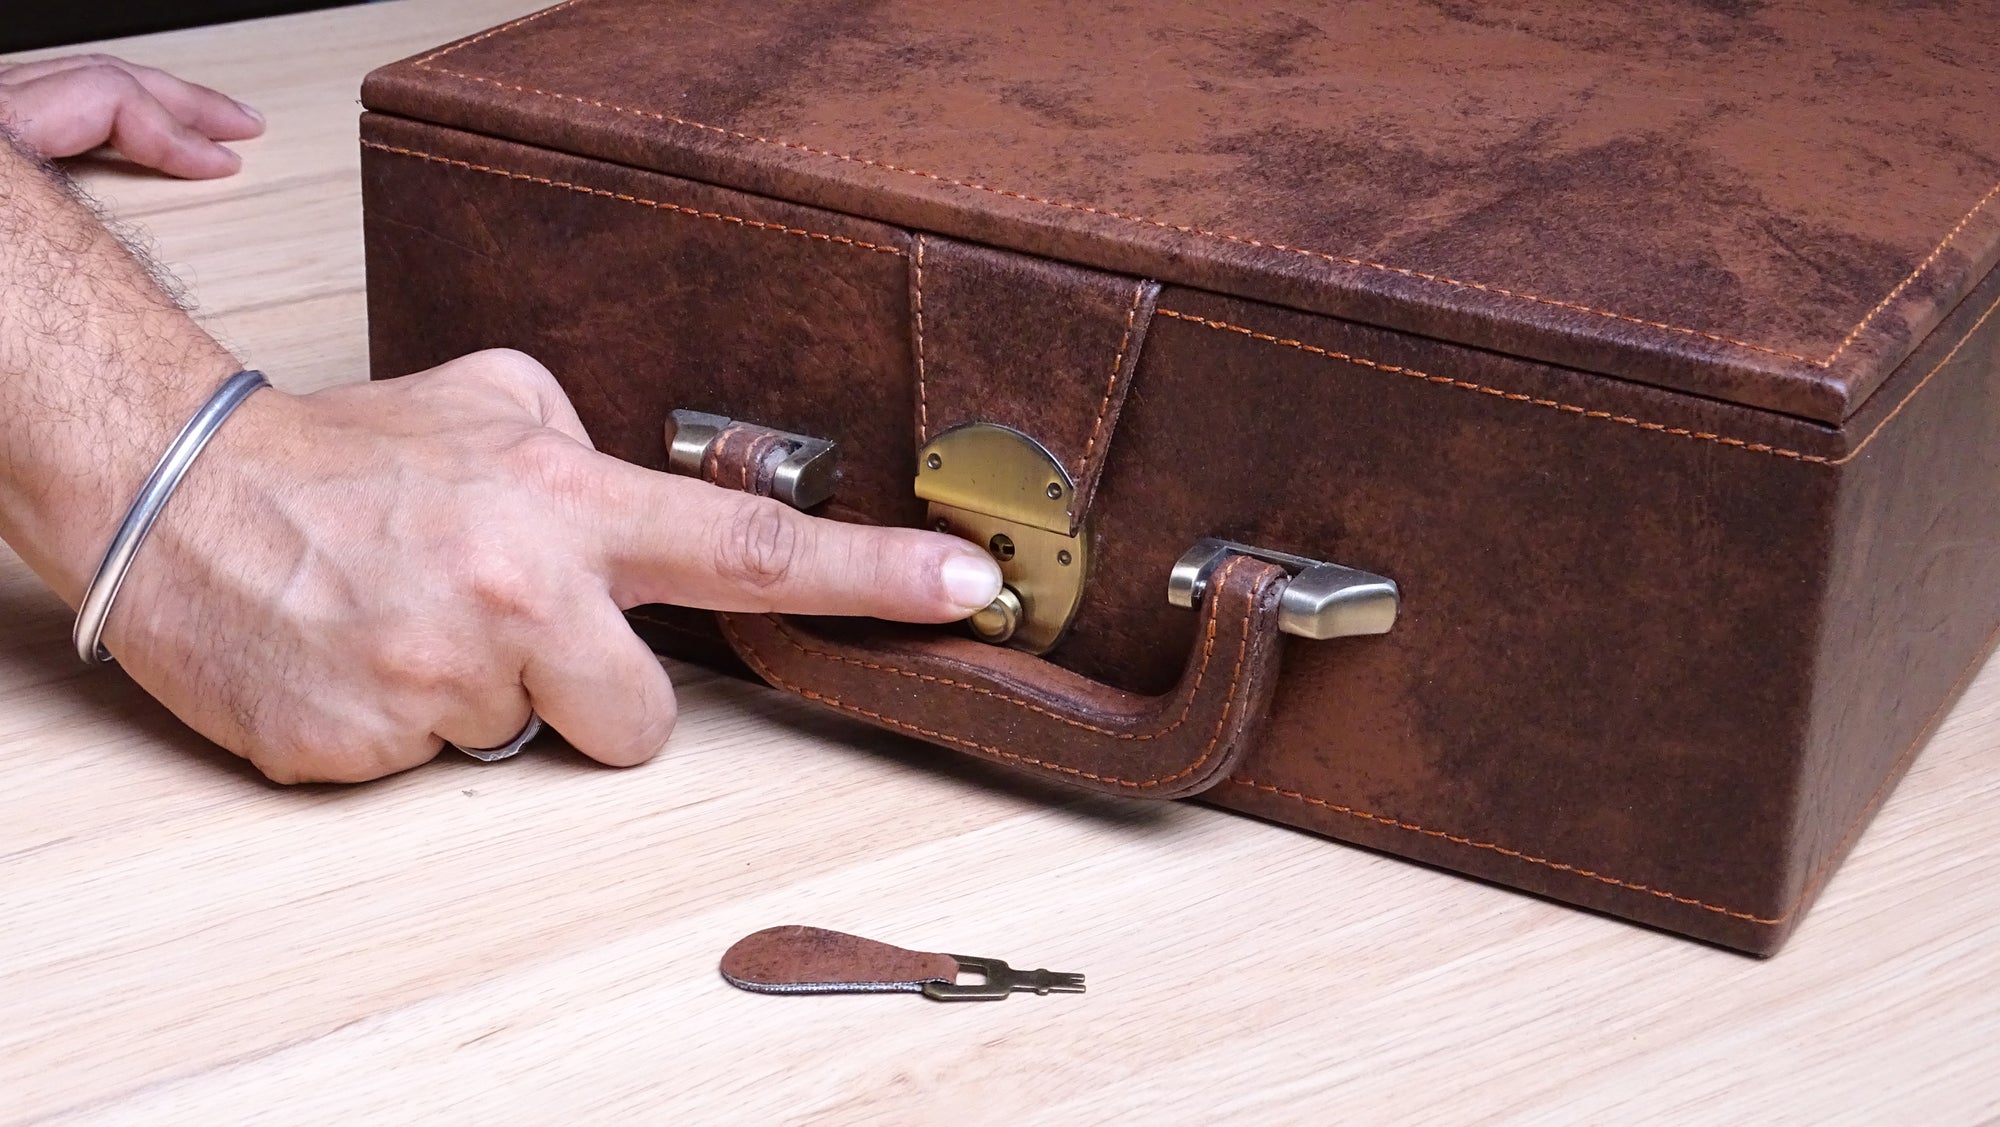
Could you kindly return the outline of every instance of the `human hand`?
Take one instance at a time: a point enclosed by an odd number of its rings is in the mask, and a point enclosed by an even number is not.
[[[263,119],[251,108],[209,88],[190,83],[155,68],[137,65],[108,55],[91,54],[0,66],[0,117],[26,146],[50,158],[74,156],[108,143],[128,160],[179,177],[201,179],[229,176],[240,168],[240,157],[217,142],[249,139],[263,133]]]
[[[637,764],[661,750],[676,719],[673,691],[659,662],[623,621],[620,609],[659,601],[731,611],[869,615],[918,622],[954,621],[989,603],[1001,584],[997,566],[972,544],[920,530],[868,528],[805,516],[777,502],[639,468],[595,452],[568,401],[543,366],[517,352],[493,351],[468,356],[414,376],[294,397],[268,391],[250,397],[207,448],[137,557],[104,639],[123,667],[186,722],[281,782],[367,780],[428,761],[446,740],[476,748],[506,743],[534,710],[581,752],[608,764]]]

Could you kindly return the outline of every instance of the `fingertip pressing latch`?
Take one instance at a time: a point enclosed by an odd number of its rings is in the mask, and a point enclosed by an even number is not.
[[[1078,610],[1089,569],[1088,521],[1073,520],[1077,485],[1058,459],[1039,443],[1021,432],[989,423],[971,423],[944,432],[918,451],[914,494],[928,503],[928,519],[935,530],[964,538],[986,549],[1002,570],[1004,587],[993,603],[968,619],[968,629],[980,640],[1037,654],[1047,653],[1062,638]]]

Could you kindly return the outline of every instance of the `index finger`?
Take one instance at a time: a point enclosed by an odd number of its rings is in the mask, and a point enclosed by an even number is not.
[[[182,79],[165,71],[106,54],[81,54],[17,64],[0,73],[0,85],[17,85],[60,74],[108,69],[120,71],[129,76],[181,122],[213,140],[243,140],[262,134],[264,126],[262,118],[250,107],[214,89]]]
[[[254,109],[214,89],[182,79],[163,70],[113,58],[112,63],[133,76],[143,88],[185,124],[213,140],[243,140],[260,136],[264,131],[264,120]]]
[[[661,474],[594,454],[602,461],[597,478],[603,486],[594,532],[614,598],[622,608],[661,602],[723,611],[866,616],[913,622],[945,622],[961,619],[991,603],[1002,583],[999,568],[985,551],[957,537],[913,529],[864,526],[809,516],[773,500],[717,487],[692,478]]]

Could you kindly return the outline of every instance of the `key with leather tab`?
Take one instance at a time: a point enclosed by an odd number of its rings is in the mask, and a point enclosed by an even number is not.
[[[791,925],[760,930],[736,942],[722,957],[720,969],[726,982],[752,992],[796,994],[887,992],[919,992],[938,1001],[997,1000],[1019,991],[1040,994],[1085,992],[1084,975],[1043,970],[1021,971],[998,959],[914,951],[828,929]],[[984,981],[959,984],[959,974],[980,975]]]

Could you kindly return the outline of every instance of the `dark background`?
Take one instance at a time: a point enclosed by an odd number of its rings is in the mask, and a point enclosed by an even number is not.
[[[0,5],[0,52],[56,45],[293,12],[340,6],[355,0],[186,0],[179,2],[148,0],[18,0]]]

